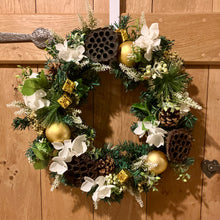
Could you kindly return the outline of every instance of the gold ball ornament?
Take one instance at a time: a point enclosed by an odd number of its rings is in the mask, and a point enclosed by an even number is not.
[[[70,139],[71,137],[71,133],[70,129],[66,124],[62,123],[53,123],[51,126],[47,127],[45,133],[47,138],[51,143],[54,142],[61,142],[67,139]]]
[[[163,152],[154,150],[149,153],[148,154],[146,161],[148,163],[159,164],[155,167],[152,167],[150,170],[150,171],[155,173],[156,175],[161,173],[165,171],[166,170],[168,165],[168,161],[166,156]]]
[[[129,67],[133,67],[135,64],[135,62],[134,61],[129,59],[128,55],[132,53],[132,49],[133,41],[126,41],[121,44],[120,43],[119,49],[119,53],[118,58],[119,62]]]

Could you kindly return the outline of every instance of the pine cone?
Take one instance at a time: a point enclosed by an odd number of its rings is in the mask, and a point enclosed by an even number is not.
[[[102,175],[107,175],[113,172],[115,168],[115,164],[113,159],[109,156],[107,156],[106,159],[100,159],[98,162],[98,166],[99,174]]]
[[[98,176],[98,171],[97,162],[96,162],[89,157],[88,155],[84,154],[83,154],[78,157],[75,156],[73,157],[71,162],[67,163],[68,167],[68,171],[65,172],[64,175],[66,182],[71,185],[74,185],[79,188],[84,181],[84,177],[87,176],[93,179],[96,179]]]
[[[57,73],[58,68],[59,70],[60,64],[61,63],[52,62],[48,64],[49,69],[48,70],[48,74],[52,75],[56,75]]]
[[[172,162],[180,163],[187,159],[190,149],[191,149],[192,137],[187,130],[183,129],[174,129],[168,133],[168,135],[166,139],[166,147],[168,159]]]
[[[117,56],[118,49],[119,43],[118,34],[111,29],[107,27],[105,28],[99,28],[94,30],[90,32],[85,42],[86,51],[86,55],[94,62],[107,63]]]
[[[178,110],[173,110],[173,112],[171,108],[169,108],[166,112],[164,109],[160,111],[159,116],[159,120],[162,125],[168,127],[172,127],[177,125],[180,119],[180,111]]]

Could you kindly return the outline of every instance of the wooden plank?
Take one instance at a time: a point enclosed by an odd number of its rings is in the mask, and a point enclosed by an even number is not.
[[[87,11],[85,1],[77,0],[46,0],[48,1],[42,0],[36,0],[37,12],[38,14],[43,13],[45,14],[46,13],[50,14],[55,13],[59,14],[76,13],[84,13]],[[93,4],[93,0],[88,0],[88,1],[91,5]]]
[[[49,170],[42,170],[42,197],[43,219],[52,220],[52,219],[56,220],[61,219],[67,220],[72,219],[85,220],[83,219],[89,220],[93,220],[93,206],[92,202],[88,198],[85,193],[82,193],[79,188],[74,188],[66,187],[62,185],[57,189],[52,192],[50,190],[52,182],[49,176]],[[88,98],[88,102],[83,105],[82,112],[82,119],[84,120],[85,124],[89,125],[93,127],[93,93],[91,93]],[[39,66],[42,68],[44,66]]]
[[[220,63],[220,29],[218,28],[220,21],[220,13],[214,13],[212,14],[192,14],[188,15],[184,14],[150,14],[146,15],[148,23],[149,24],[153,22],[159,22],[160,31],[161,35],[164,35],[171,39],[175,39],[175,48],[178,52],[188,64],[216,64]],[[9,15],[0,15],[0,24],[2,32],[20,32],[31,33],[36,28],[40,26],[53,30],[63,36],[78,26],[78,20],[76,16],[72,15]],[[0,44],[0,63],[18,63],[22,62],[31,63],[43,63],[45,60],[45,51],[40,50],[30,43],[17,44]],[[96,17],[100,20],[100,25],[108,25],[108,16],[97,13]],[[131,14],[131,16],[135,18],[139,17],[139,14]]]
[[[73,188],[61,186],[56,190],[54,190],[51,194],[50,189],[51,185],[51,181],[48,174],[49,172],[44,170],[42,173],[42,203],[43,213],[42,215],[43,219],[77,219],[81,220],[84,219],[93,220],[93,205],[91,201],[87,198],[86,194],[82,194],[82,192],[77,188]],[[77,1],[56,1],[56,5],[53,1],[46,1],[48,2],[38,0],[37,5],[38,5],[37,9],[38,13],[47,13],[58,12],[67,13],[72,11],[77,12],[85,12],[85,8]],[[88,125],[93,125],[93,93],[91,93],[87,104],[83,106],[83,118]],[[77,27],[78,20],[79,19],[75,17],[68,28],[64,32],[56,31],[64,36],[73,29]],[[57,4],[61,5],[58,10]],[[60,7],[63,9],[60,12]],[[59,20],[63,16],[60,16]]]
[[[205,150],[204,159],[212,160],[215,159],[220,163],[220,156],[219,151],[220,147],[219,143],[220,139],[219,131],[220,127],[220,121],[218,115],[220,108],[220,95],[219,91],[220,75],[220,66],[210,66],[209,71],[209,84],[208,89],[207,112],[206,136],[205,146],[206,146]],[[220,182],[220,176],[218,175],[214,176],[210,179],[203,174],[203,186],[202,197],[201,216],[201,220],[211,219],[215,220],[219,219],[220,213],[219,207],[220,205],[219,199],[220,195],[220,190],[219,186]],[[213,0],[213,12],[220,12],[220,2],[217,0]]]
[[[29,141],[34,140],[35,133],[28,130],[24,132],[14,131],[11,125],[14,117],[15,119],[14,111],[18,110],[20,109],[8,108],[5,106],[12,101],[22,99],[19,92],[15,87],[18,86],[18,82],[15,77],[15,75],[20,73],[21,69],[16,69],[16,66],[4,66],[0,65],[1,72],[0,77],[0,85],[1,89],[0,98],[1,102],[0,111],[0,125],[1,123],[0,131],[1,135],[0,144],[0,193],[1,197],[0,202],[0,219],[4,220],[9,219],[22,219],[26,220],[31,219],[41,219],[41,207],[40,184],[40,171],[36,171],[28,162],[25,153],[29,145]]]
[[[220,1],[218,0],[213,0],[213,12],[220,12]]]
[[[207,89],[208,71],[207,66],[188,66],[187,70],[194,78],[193,82],[189,89],[190,95],[195,100],[203,106],[203,110],[199,112],[198,110],[193,112],[198,119],[195,128],[193,132],[193,136],[195,139],[190,154],[190,156],[195,158],[195,164],[191,167],[189,171],[191,178],[187,183],[175,180],[176,176],[172,169],[168,169],[162,176],[162,180],[158,188],[160,190],[157,192],[151,192],[148,194],[147,207],[147,219],[158,219],[162,218],[167,220],[176,219],[180,220],[183,219],[200,219],[201,184],[202,180],[200,165],[203,155],[205,131],[205,121],[206,105]]]
[[[1,0],[0,13],[1,14],[20,14],[31,13],[35,13],[35,0],[24,0],[20,1],[8,0]]]
[[[219,117],[220,107],[220,95],[219,91],[220,79],[220,66],[215,67],[210,67],[209,74],[208,100],[207,105],[207,121],[206,126],[205,157],[204,159],[207,159],[211,161],[215,159],[220,163],[220,152],[219,154],[220,146],[219,144],[220,140],[220,132],[219,134],[220,126],[220,121]],[[220,182],[220,177],[218,173],[210,179],[204,175],[202,199],[201,220],[211,219],[215,220],[219,219],[220,213],[219,207],[220,203],[219,199],[220,197],[220,190],[219,186]]]
[[[185,0],[169,0],[169,2],[162,0],[153,0],[153,12],[166,13],[182,13],[180,12],[188,13],[195,12],[200,13],[204,12],[202,13],[212,12],[212,0],[195,0],[191,1]]]
[[[142,12],[146,13],[150,13],[152,10],[152,5],[153,7],[152,2],[154,1],[150,0],[140,0],[136,1],[132,0],[127,0],[125,1],[126,3],[126,13],[133,14],[131,13],[136,13],[137,15],[137,13],[141,14]]]

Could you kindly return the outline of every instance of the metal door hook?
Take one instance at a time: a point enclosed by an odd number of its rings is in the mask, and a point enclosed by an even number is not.
[[[26,34],[14,33],[10,33],[0,32],[0,43],[20,42],[33,42],[38,48],[43,49],[46,47],[46,41],[50,43],[53,38],[53,37],[50,31],[44,28],[38,28],[34,30],[32,34]]]
[[[218,173],[220,173],[220,165],[217,160],[213,160],[211,161],[207,160],[203,160],[201,163],[201,167],[203,171],[209,179],[210,178],[215,174]]]

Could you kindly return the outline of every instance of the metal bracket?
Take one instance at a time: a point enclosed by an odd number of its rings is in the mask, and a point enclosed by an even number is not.
[[[208,178],[211,178],[214,174],[219,173],[220,173],[220,166],[217,160],[213,160],[211,161],[207,160],[203,160],[201,163],[201,167],[203,172],[205,173]]]
[[[19,42],[33,42],[38,48],[43,49],[46,47],[46,41],[50,43],[53,38],[53,37],[50,31],[44,28],[38,28],[34,30],[32,34],[26,34],[14,33],[10,33],[0,32],[0,43],[4,43]]]

